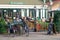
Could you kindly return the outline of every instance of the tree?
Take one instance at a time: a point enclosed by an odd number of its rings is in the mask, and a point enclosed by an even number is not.
[[[54,1],[56,0],[41,0],[43,3],[44,1],[47,2],[45,3]]]
[[[49,0],[41,0],[43,3],[45,1],[46,3],[50,1]]]

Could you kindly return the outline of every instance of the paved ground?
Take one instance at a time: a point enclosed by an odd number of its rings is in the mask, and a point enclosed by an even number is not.
[[[10,36],[5,36],[7,35],[3,36],[5,35],[0,35],[0,40],[60,40],[60,34],[52,35],[46,35],[46,32],[35,32],[37,33],[33,32],[30,32],[29,36],[27,38],[26,35],[18,36],[13,37],[12,35]]]

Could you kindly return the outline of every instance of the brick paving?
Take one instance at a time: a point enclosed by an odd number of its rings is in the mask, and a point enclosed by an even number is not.
[[[28,37],[25,35],[18,36],[14,36],[14,37],[10,35],[11,36],[8,36],[0,35],[0,40],[60,40],[60,34],[52,35],[46,35],[46,32],[30,32],[29,36]]]

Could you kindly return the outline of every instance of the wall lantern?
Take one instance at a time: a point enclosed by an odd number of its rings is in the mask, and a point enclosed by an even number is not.
[[[17,10],[13,10],[13,12],[17,12]]]

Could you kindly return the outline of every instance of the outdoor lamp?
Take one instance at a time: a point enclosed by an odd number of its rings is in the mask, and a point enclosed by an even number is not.
[[[13,12],[17,12],[17,10],[13,10]]]
[[[4,10],[5,13],[7,10]]]

